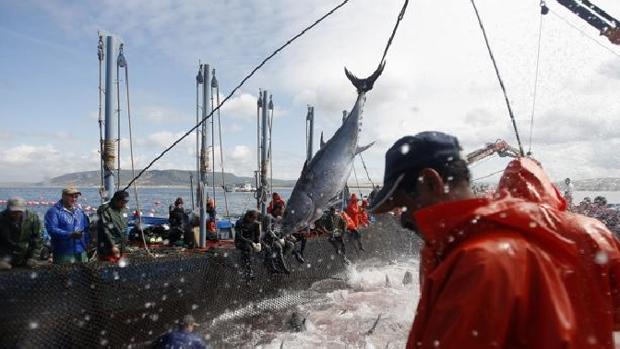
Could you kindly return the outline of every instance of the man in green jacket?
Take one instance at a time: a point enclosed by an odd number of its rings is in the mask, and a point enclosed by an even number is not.
[[[128,224],[127,212],[126,205],[128,201],[129,194],[125,191],[117,191],[109,202],[105,203],[99,207],[97,211],[98,217],[98,251],[99,259],[106,261],[117,262],[124,253],[126,248],[127,238],[126,232]]]
[[[36,213],[26,210],[25,203],[23,199],[15,197],[8,200],[7,207],[4,211],[0,212],[0,269],[8,269],[19,266],[36,266],[35,260],[39,258],[42,246],[42,234],[41,223]]]

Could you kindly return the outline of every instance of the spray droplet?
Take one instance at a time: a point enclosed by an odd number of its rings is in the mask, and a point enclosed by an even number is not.
[[[603,251],[598,251],[595,255],[594,260],[596,264],[603,265],[608,263],[609,258],[607,254]]]
[[[29,324],[29,328],[30,330],[34,330],[39,328],[39,326],[38,322],[32,321]]]
[[[404,143],[406,144],[401,145],[400,150],[403,155],[406,155],[410,150],[410,145],[408,143]]]
[[[121,257],[118,262],[118,264],[120,268],[125,268],[129,263],[128,259],[124,257]]]

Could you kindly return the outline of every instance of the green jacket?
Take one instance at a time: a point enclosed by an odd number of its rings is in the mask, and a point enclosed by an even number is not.
[[[112,207],[110,201],[100,206],[97,211],[98,217],[97,229],[98,233],[98,253],[101,255],[110,255],[114,246],[116,246],[123,254],[127,241],[127,237],[126,232],[128,224],[127,213],[126,209],[117,210]]]
[[[338,214],[331,215],[327,211],[315,224],[322,228],[328,232],[336,236],[340,236],[346,229],[346,223],[344,219]]]
[[[16,266],[25,264],[26,260],[30,258],[39,258],[42,246],[42,228],[40,220],[36,213],[25,211],[22,217],[22,221],[17,224],[11,222],[8,209],[0,212],[0,258],[5,258],[10,257],[12,265]]]

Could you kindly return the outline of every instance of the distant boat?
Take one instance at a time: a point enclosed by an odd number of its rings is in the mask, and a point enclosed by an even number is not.
[[[234,188],[235,189],[233,185],[228,184],[224,186],[223,187],[224,191],[227,192],[234,192]]]
[[[234,193],[235,192],[254,192],[258,189],[255,187],[250,183],[243,183],[245,184],[237,185],[233,188]]]

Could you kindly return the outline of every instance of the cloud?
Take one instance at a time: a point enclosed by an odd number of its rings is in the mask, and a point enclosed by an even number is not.
[[[247,93],[242,93],[235,96],[228,101],[222,108],[222,114],[224,114],[238,120],[248,122],[254,121],[254,123],[256,119],[257,101],[257,97]]]
[[[98,164],[98,156],[92,152],[84,154],[79,154],[69,151],[62,151],[51,145],[35,146],[22,144],[17,146],[0,150],[0,166],[3,170],[3,180],[8,181],[36,181],[66,173],[85,170],[91,170],[97,168]]]
[[[149,106],[138,111],[138,115],[140,115],[140,118],[148,122],[159,123],[177,123],[189,120],[189,116],[185,115],[167,107],[159,106]]]

